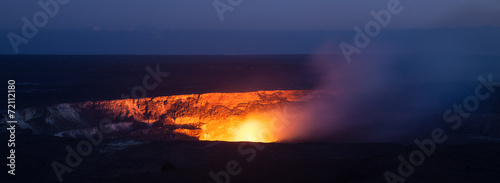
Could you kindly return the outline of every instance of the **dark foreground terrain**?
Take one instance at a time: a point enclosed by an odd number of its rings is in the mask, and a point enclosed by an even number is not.
[[[230,182],[292,182],[296,183],[343,182],[385,182],[384,172],[389,171],[397,174],[400,163],[397,156],[401,155],[407,159],[410,153],[419,148],[413,145],[365,143],[351,144],[319,143],[308,143],[288,144],[274,143],[270,144],[227,142],[179,141],[151,141],[147,142],[127,141],[105,141],[98,146],[94,146],[91,154],[83,157],[81,163],[70,173],[66,173],[62,176],[65,182],[169,182],[178,183],[215,182],[208,174],[212,171],[216,174],[222,171],[227,171],[227,166],[241,172],[230,177]],[[414,173],[406,179],[406,182],[498,182],[500,178],[500,142],[489,141],[480,143],[470,144],[438,145],[434,153],[423,160],[423,164],[415,167]],[[67,155],[66,146],[76,149],[81,139],[63,138],[38,135],[20,134],[18,138],[16,177],[2,173],[2,182],[57,182],[57,178],[51,166],[54,160],[63,164]],[[233,165],[237,161],[237,166]]]

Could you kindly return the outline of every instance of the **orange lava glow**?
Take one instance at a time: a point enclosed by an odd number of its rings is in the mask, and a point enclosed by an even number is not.
[[[268,124],[265,123],[260,120],[254,119],[249,119],[236,126],[232,134],[229,134],[223,138],[219,139],[202,139],[205,140],[209,140],[232,141],[237,141],[258,142],[274,142],[277,140],[274,134],[270,133],[271,131]]]
[[[266,137],[268,138],[263,137],[260,133],[263,129],[267,128],[259,121],[255,120],[250,120],[241,124],[238,128],[233,139],[230,140],[239,141],[262,142],[272,142],[276,141],[276,139],[272,137]]]
[[[168,96],[151,98],[115,100],[110,101],[88,102],[83,105],[92,108],[107,109],[106,113],[112,119],[129,119],[146,123],[158,130],[162,130],[173,135],[165,135],[165,138],[184,139],[194,139],[212,141],[239,141],[262,142],[276,142],[278,134],[270,128],[273,124],[274,110],[293,103],[300,103],[307,102],[311,96],[318,95],[318,91],[306,90],[276,90],[272,91],[262,91],[238,93],[212,93]]]
[[[258,114],[250,114],[241,118],[233,117],[212,120],[212,125],[205,125],[201,127],[203,131],[199,139],[201,140],[214,141],[236,141],[259,142],[274,142],[278,140],[270,127],[271,115],[263,115],[269,112],[261,112]],[[263,117],[268,116],[270,117]]]

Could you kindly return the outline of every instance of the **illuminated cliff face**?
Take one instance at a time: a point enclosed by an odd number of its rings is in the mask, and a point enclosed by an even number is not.
[[[278,90],[274,91],[263,91],[240,93],[213,93],[169,96],[139,99],[130,99],[81,103],[83,109],[97,109],[103,111],[106,115],[112,119],[131,119],[161,126],[175,134],[185,135],[198,138],[199,140],[244,141],[273,142],[277,140],[276,134],[269,132],[272,124],[273,110],[284,106],[291,103],[305,102],[307,98],[314,91],[298,90]]]
[[[197,140],[220,141],[239,141],[272,142],[283,140],[284,136],[293,137],[302,131],[302,127],[295,126],[295,132],[290,126],[284,130],[277,130],[283,120],[277,120],[277,116],[292,116],[287,114],[283,115],[284,110],[298,105],[299,109],[295,109],[293,113],[309,114],[303,110],[308,109],[307,104],[315,101],[327,99],[330,95],[324,91],[300,90],[275,90],[238,93],[215,93],[180,95],[166,96],[150,98],[100,101],[91,101],[79,103],[69,103],[23,109],[18,114],[19,123],[39,134],[51,134],[59,136],[84,137],[88,133],[94,133],[102,120],[106,118],[109,122],[110,133],[106,134],[107,139],[169,140]],[[295,117],[294,121],[300,121]]]

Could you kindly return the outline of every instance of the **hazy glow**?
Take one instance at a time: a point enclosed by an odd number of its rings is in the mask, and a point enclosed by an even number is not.
[[[267,133],[271,131],[266,127],[270,125],[265,124],[258,120],[253,119],[246,121],[242,124],[239,127],[235,132],[234,137],[231,141],[239,141],[260,142],[272,142],[276,141],[276,140],[275,136],[271,133]]]
[[[258,142],[277,142],[277,133],[270,128],[271,118],[263,117],[268,115],[258,114],[260,115],[251,115],[244,120],[233,120],[230,122],[223,120],[219,122],[223,127],[215,129],[211,129],[210,131],[204,130],[204,134],[215,134],[211,136],[209,135],[202,135],[199,140],[218,141],[235,141]]]

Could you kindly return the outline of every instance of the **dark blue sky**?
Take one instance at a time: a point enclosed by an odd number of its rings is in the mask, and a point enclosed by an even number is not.
[[[214,0],[89,0],[80,1],[72,0],[67,4],[61,5],[58,13],[49,19],[48,23],[40,28],[38,33],[25,44],[20,44],[18,54],[121,54],[125,53],[138,54],[207,54],[310,53],[330,40],[332,36],[324,32],[318,33],[313,31],[323,31],[344,30],[348,32],[332,34],[335,39],[332,44],[339,44],[335,41],[352,39],[354,35],[348,34],[356,26],[362,27],[374,18],[370,14],[371,10],[378,11],[386,9],[389,1],[398,2],[398,0],[243,0],[238,6],[231,6],[230,0],[217,0],[231,7],[232,11],[223,13],[224,21],[220,19],[213,5]],[[401,0],[402,12],[392,16],[392,22],[383,30],[434,29],[464,27],[481,27],[485,26],[500,27],[500,0]],[[22,36],[23,16],[32,21],[33,15],[42,10],[37,0],[25,1],[6,0],[0,2],[0,54],[11,54],[15,53],[7,35],[10,31]],[[236,33],[226,37],[224,31],[295,31],[294,33]],[[442,32],[428,35],[421,32],[413,34],[409,37],[421,36],[442,37]],[[185,33],[185,30],[206,31],[202,34],[194,33]],[[42,2],[65,1],[69,0],[40,0]],[[198,50],[192,49],[189,45],[196,45]],[[237,39],[239,44],[230,42]],[[195,39],[192,35],[198,35],[199,39]],[[289,47],[301,43],[305,45]],[[216,31],[215,35],[209,31]]]
[[[80,1],[72,0],[61,8],[60,12],[47,24],[46,29],[131,29],[149,28],[173,30],[183,30],[187,29],[202,30],[210,29],[221,30],[277,30],[289,30],[293,29],[306,30],[352,29],[352,27],[366,23],[370,18],[369,10],[380,10],[386,8],[388,0],[245,0],[232,11],[224,14],[225,20],[221,22],[212,4],[213,0],[104,0],[90,0]],[[425,28],[492,25],[493,26],[500,26],[500,0],[412,0],[401,0],[404,11],[395,17],[389,28]],[[0,22],[2,29],[17,30],[22,26],[21,17],[30,17],[40,9],[36,0],[22,1],[7,0],[0,2]],[[219,0],[227,4],[227,0]]]

